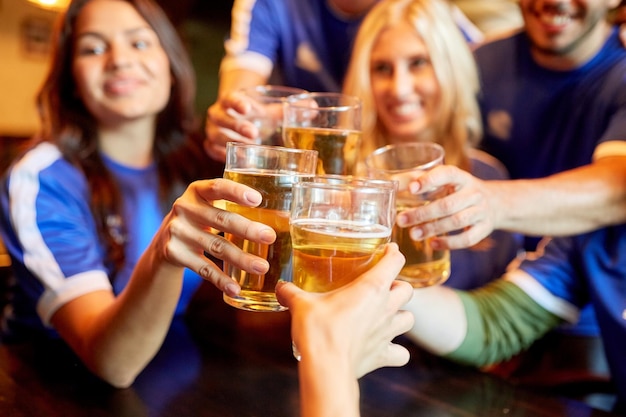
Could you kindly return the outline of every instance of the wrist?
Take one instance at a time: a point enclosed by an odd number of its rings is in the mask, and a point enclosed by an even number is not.
[[[318,352],[314,355],[304,356],[299,364],[300,388],[301,393],[302,417],[332,417],[340,415],[344,417],[356,417],[360,416],[359,407],[359,389],[358,380],[351,371],[348,358],[336,355],[328,355],[323,352]]]

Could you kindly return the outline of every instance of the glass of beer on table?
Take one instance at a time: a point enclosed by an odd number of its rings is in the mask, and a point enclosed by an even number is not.
[[[396,199],[397,213],[427,204],[446,195],[448,191],[443,187],[427,191],[417,195],[411,194],[408,188],[409,182],[426,171],[443,163],[444,151],[442,147],[435,143],[423,143],[416,142],[389,145],[378,149],[365,159],[365,164],[369,177],[383,179],[391,179],[397,181],[399,186]],[[410,283],[416,288],[429,286],[445,282],[450,274],[450,255],[449,250],[433,249],[430,244],[432,238],[416,241],[412,240],[410,236],[410,228],[401,228],[395,223],[392,234],[392,241],[396,242],[406,259],[406,263],[398,278]]]
[[[318,165],[317,174],[354,175],[358,158],[358,153],[361,141],[361,101],[358,97],[337,93],[328,93],[315,92],[289,96],[284,100],[283,123],[283,141],[285,146],[301,149],[312,149],[318,151]]]
[[[390,240],[392,227],[395,220],[395,198],[397,183],[393,181],[375,181],[362,178],[332,177],[316,177],[311,181],[294,184],[290,223],[290,228],[293,252],[293,275],[292,282],[304,290],[312,292],[328,292],[347,284],[374,266],[382,257],[385,246]],[[299,359],[297,347],[292,345],[294,356]]]
[[[292,200],[292,185],[311,178],[315,173],[317,162],[317,152],[312,150],[303,150],[274,146],[253,145],[229,142],[227,146],[224,177],[255,189],[262,194],[263,200],[258,207],[245,207],[229,201],[224,202],[226,210],[239,214],[249,219],[269,225],[276,231],[277,237],[276,241],[270,245],[255,243],[226,232],[225,238],[243,250],[267,260],[270,265],[269,271],[262,275],[251,274],[225,262],[223,267],[225,272],[241,286],[241,293],[236,297],[230,297],[224,294],[224,301],[232,306],[249,311],[281,311],[286,309],[276,301],[275,286],[279,279],[291,281],[292,271],[292,253],[289,229],[289,219]]]

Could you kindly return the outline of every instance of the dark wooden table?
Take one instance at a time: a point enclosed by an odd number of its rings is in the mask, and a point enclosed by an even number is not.
[[[176,321],[161,351],[130,389],[114,389],[91,376],[69,352],[58,344],[16,345],[0,345],[0,416],[7,417],[89,417],[108,416],[123,417],[164,416],[267,417],[299,416],[299,402],[297,363],[291,355],[288,313],[246,313],[225,305],[217,292],[207,286],[197,294],[186,321]],[[458,366],[413,348],[411,363],[403,368],[387,368],[376,371],[361,379],[361,408],[363,417],[442,416],[516,416],[569,416],[609,416],[613,414],[591,408],[580,402],[519,387],[469,368]]]

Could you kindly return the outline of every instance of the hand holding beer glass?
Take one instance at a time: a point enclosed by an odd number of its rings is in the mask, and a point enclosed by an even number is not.
[[[443,163],[444,151],[440,145],[433,143],[403,143],[390,145],[378,149],[366,158],[365,163],[369,177],[373,178],[392,179],[398,181],[399,187],[396,200],[398,212],[421,206],[446,195],[447,191],[445,188],[430,190],[418,195],[412,195],[408,189],[409,182],[425,171]],[[411,228],[402,228],[394,224],[392,235],[392,241],[396,242],[406,259],[406,263],[398,278],[410,283],[416,288],[434,285],[445,282],[450,274],[450,255],[449,250],[437,250],[432,248],[430,244],[432,238],[420,241],[412,240],[409,233]]]
[[[301,149],[312,149],[318,151],[318,165],[317,174],[354,175],[356,167],[361,139],[361,102],[359,98],[338,93],[321,93],[317,92],[288,96],[284,101],[283,139],[285,146]]]
[[[276,301],[275,286],[279,279],[291,281],[292,271],[292,259],[291,240],[289,230],[289,218],[292,199],[292,185],[313,176],[315,172],[317,161],[317,151],[302,150],[273,146],[266,146],[229,142],[227,146],[224,178],[250,186],[262,194],[263,200],[258,207],[245,207],[229,201],[224,202],[226,210],[268,225],[276,231],[277,237],[275,242],[270,245],[255,243],[234,235],[226,233],[225,238],[242,250],[268,260],[270,266],[269,271],[262,275],[251,274],[225,262],[223,270],[241,285],[241,293],[236,297],[230,297],[224,294],[224,301],[233,306],[248,311],[281,311],[286,309]]]
[[[395,220],[395,196],[397,184],[391,181],[373,181],[336,177],[331,181],[316,177],[313,181],[294,184],[290,224],[293,253],[293,283],[306,291],[315,292],[327,292],[347,284],[371,268],[382,258],[385,246],[390,240],[392,227]],[[299,359],[299,353],[296,347],[292,346],[295,358]]]
[[[251,104],[250,111],[243,117],[247,120],[253,123],[258,129],[258,134],[256,138],[256,144],[282,146],[283,102],[285,98],[291,95],[306,93],[306,90],[284,86],[268,85],[261,85],[241,89],[240,92],[248,98]]]

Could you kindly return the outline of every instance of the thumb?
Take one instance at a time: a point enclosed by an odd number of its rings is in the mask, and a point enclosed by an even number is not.
[[[296,296],[300,293],[304,291],[294,284],[290,282],[283,281],[279,281],[276,285],[275,289],[276,295],[278,302],[285,307],[290,308]]]

